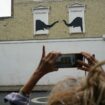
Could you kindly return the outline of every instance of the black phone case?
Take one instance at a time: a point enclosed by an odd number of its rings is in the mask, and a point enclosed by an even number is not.
[[[83,61],[83,57],[80,53],[77,53],[73,54],[63,54],[59,57],[58,58],[55,63],[55,67],[60,68],[68,68],[77,67],[78,64],[77,63],[78,59],[79,60]]]

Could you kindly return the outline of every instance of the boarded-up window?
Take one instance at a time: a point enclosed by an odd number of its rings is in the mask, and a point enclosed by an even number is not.
[[[72,33],[84,33],[85,31],[85,19],[84,15],[85,7],[78,4],[75,4],[70,7],[69,8],[69,32]]]
[[[48,15],[49,9],[47,9],[49,8],[39,7],[33,10],[34,22],[34,34],[38,34],[36,35],[43,34],[48,34],[49,31],[47,25],[48,27]]]
[[[11,17],[12,15],[12,0],[0,0],[0,18]]]

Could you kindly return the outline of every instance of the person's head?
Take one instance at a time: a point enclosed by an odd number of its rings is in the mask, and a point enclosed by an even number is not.
[[[82,82],[81,84],[81,78],[76,78],[78,79],[74,78],[67,78],[57,83],[57,86],[56,84],[52,91],[49,97],[48,101],[48,105],[80,105],[79,102],[80,104],[82,92],[80,91],[79,91],[81,87]],[[77,102],[79,104],[76,104]],[[75,104],[73,104],[74,102]]]
[[[103,64],[105,64],[105,60],[104,62],[99,63],[94,66],[89,72],[85,80],[83,81],[85,82],[80,82],[82,81],[81,78],[78,82],[78,79],[73,79],[69,78],[64,80],[63,81],[58,83],[54,88],[52,91],[50,96],[49,97],[48,101],[48,105],[105,105],[105,72],[103,71],[102,70],[100,66]]]

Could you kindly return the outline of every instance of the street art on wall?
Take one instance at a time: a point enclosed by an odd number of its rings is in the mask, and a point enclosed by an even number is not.
[[[49,33],[49,29],[55,25],[57,23],[59,22],[57,21],[56,21],[50,24],[48,23],[49,19],[48,17],[49,9],[50,8],[41,7],[37,7],[39,8],[34,9],[34,34],[48,34]]]
[[[84,20],[85,15],[84,17],[85,6],[77,3],[74,3],[76,4],[72,4],[68,9],[69,9],[68,21],[64,19],[63,21],[65,25],[69,28],[69,33],[85,33],[85,18]],[[33,8],[34,23],[34,35],[36,35],[49,34],[49,29],[53,27],[53,26],[60,21],[57,20],[49,24],[49,8],[41,6],[40,6],[38,7],[34,9]]]
[[[82,32],[83,32],[83,28],[82,17],[76,17],[76,19],[75,17],[73,21],[72,19],[72,22],[70,24],[68,23],[64,20],[63,20],[66,26],[75,28],[76,27],[80,27],[81,31]]]
[[[69,26],[69,33],[84,33],[85,31],[85,26],[84,13],[85,9],[84,6],[83,6],[79,4],[74,4],[70,7],[69,8],[69,22],[68,22],[65,20],[63,20],[63,21],[68,28]]]
[[[36,32],[37,32],[41,30],[45,30],[46,29],[47,30],[54,26],[57,22],[58,24],[58,21],[53,22],[52,24],[48,25],[41,20],[36,20],[36,30],[35,28]]]
[[[48,23],[48,15],[49,9],[44,7],[37,7],[39,8],[35,8],[33,11],[33,13],[34,19],[33,17],[34,21],[34,34],[48,34],[48,28],[47,30],[46,26]]]

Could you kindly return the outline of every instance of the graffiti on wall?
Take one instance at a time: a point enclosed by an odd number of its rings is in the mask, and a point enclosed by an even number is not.
[[[49,8],[41,7],[39,7],[35,9],[34,12],[34,34],[39,34],[37,35],[42,34],[48,34],[49,33],[49,29],[53,27],[55,24],[59,22],[60,21],[55,21],[50,24],[49,23],[49,19],[48,15],[49,11]]]
[[[74,4],[70,7],[69,8],[69,23],[68,23],[64,20],[63,20],[65,24],[65,25],[69,27],[69,32],[72,33],[84,33],[85,31],[85,20],[84,15],[85,7],[82,5],[78,4]]]

